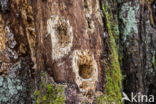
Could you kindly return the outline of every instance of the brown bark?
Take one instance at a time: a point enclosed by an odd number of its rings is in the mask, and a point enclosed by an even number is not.
[[[71,84],[67,88],[67,89],[76,84],[81,92],[88,94],[91,89],[94,92],[97,88],[98,90],[102,89],[103,84],[99,84],[104,78],[101,66],[100,58],[102,53],[102,33],[103,27],[100,12],[99,4],[97,0],[94,1],[90,0],[81,0],[75,1],[67,0],[69,1],[64,0],[60,1],[61,0],[43,0],[41,1],[37,0],[33,0],[32,6],[34,11],[35,23],[37,38],[37,53],[36,51],[37,59],[37,70],[45,70],[51,74],[56,82],[61,83]],[[65,96],[71,96],[71,100],[73,96],[69,93],[70,94]],[[78,90],[76,93],[79,94]],[[91,80],[88,79],[91,78]]]
[[[39,73],[43,70],[49,73],[49,77],[50,76],[54,78],[54,83],[63,83],[68,86],[65,91],[65,95],[67,99],[66,103],[77,103],[81,101],[77,96],[83,96],[83,99],[87,98],[89,102],[93,102],[96,91],[103,90],[104,78],[104,71],[102,67],[101,60],[101,55],[103,52],[102,40],[103,24],[101,17],[99,4],[98,0],[93,1],[91,0],[81,0],[75,1],[67,0],[69,1],[63,0],[16,0],[12,1],[4,0],[0,1],[1,5],[0,28],[1,35],[0,36],[0,62],[1,60],[0,78],[2,89],[1,94],[0,103],[14,103],[16,104],[21,102],[24,103],[29,104],[33,103],[33,97],[27,98],[25,97],[31,95],[36,87],[39,86],[40,75]],[[36,86],[33,86],[36,80]],[[34,71],[36,72],[36,76],[34,75]],[[12,101],[13,100],[16,96],[16,100]],[[5,84],[9,84],[6,87]],[[19,89],[18,83],[21,89]],[[71,93],[75,91],[77,93]],[[10,90],[5,90],[3,89],[8,89]]]

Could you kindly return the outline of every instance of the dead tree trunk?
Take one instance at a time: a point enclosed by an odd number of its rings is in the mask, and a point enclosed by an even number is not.
[[[122,86],[121,83],[122,77],[120,72],[120,68],[118,60],[118,57],[114,35],[109,24],[111,21],[107,10],[106,5],[102,5],[102,2],[97,0],[25,0],[0,0],[1,5],[0,18],[0,104],[65,104],[94,103],[99,104],[112,103],[114,102],[120,104],[121,102],[121,90]]]
[[[124,89],[124,93],[125,92],[130,96],[132,92],[136,94],[140,93],[144,95],[151,95],[156,96],[156,86],[155,82],[156,70],[156,53],[155,55],[156,49],[156,20],[155,16],[156,12],[156,7],[155,9],[156,4],[155,0],[141,0],[139,1],[126,1],[118,2],[118,13],[119,18],[120,42],[120,48],[121,52],[119,53],[124,57],[120,60],[122,60],[122,64],[123,74],[126,76],[123,82]],[[145,102],[140,103],[143,104],[147,102]]]
[[[69,1],[64,0],[60,1],[49,0],[37,1],[39,0],[34,0],[33,3],[34,16],[36,29],[37,39],[37,63],[36,61],[37,70],[44,70],[48,72],[53,77],[55,82],[60,83],[64,83],[68,86],[66,90],[69,90],[68,95],[66,95],[69,100],[66,102],[70,103],[74,101],[70,100],[75,98],[79,93],[77,90],[74,94],[72,93],[76,88],[71,89],[71,86],[76,87],[83,93],[84,98],[88,96],[93,96],[96,89],[98,90],[102,89],[103,84],[102,80],[105,78],[102,75],[103,73],[101,65],[101,60],[100,58],[103,52],[102,41],[103,28],[103,24],[100,12],[99,4],[98,0],[93,1],[91,0],[85,0],[75,1],[67,0]],[[73,102],[77,103],[76,101]]]

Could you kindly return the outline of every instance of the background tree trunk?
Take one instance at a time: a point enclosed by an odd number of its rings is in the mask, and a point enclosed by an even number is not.
[[[142,0],[138,1],[128,1],[118,2],[119,11],[118,18],[119,18],[120,42],[121,51],[120,53],[122,57],[123,55],[122,62],[122,67],[124,75],[126,76],[123,82],[124,90],[129,96],[131,92],[135,93],[139,93],[146,95],[152,95],[156,96],[156,90],[155,92],[156,86],[155,82],[156,70],[155,64],[156,54],[155,56],[156,49],[155,45],[156,41],[156,24],[155,13],[156,9],[154,8],[153,8],[156,4],[155,0]]]

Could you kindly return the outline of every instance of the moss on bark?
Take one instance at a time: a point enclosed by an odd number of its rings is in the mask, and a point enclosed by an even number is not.
[[[116,32],[111,28],[111,24],[112,26],[110,15],[108,11],[107,10],[109,7],[108,6],[103,4],[102,8],[105,15],[106,20],[107,24],[107,27],[109,35],[109,39],[111,50],[110,48],[111,53],[110,58],[110,64],[106,62],[104,62],[104,63],[106,70],[106,87],[105,92],[102,96],[98,97],[97,96],[96,104],[109,104],[107,103],[111,104],[113,103],[118,104],[122,104],[122,100],[121,102],[122,96],[121,92],[122,88],[122,76],[119,63],[118,59],[118,55],[117,48],[114,36],[112,35]]]
[[[36,102],[36,104],[63,104],[65,103],[64,90],[63,86],[59,85],[52,84],[51,81],[50,83],[48,78],[47,80],[48,76],[47,73],[43,72],[41,74],[41,82],[39,88],[40,89],[35,90],[34,93],[35,98]]]

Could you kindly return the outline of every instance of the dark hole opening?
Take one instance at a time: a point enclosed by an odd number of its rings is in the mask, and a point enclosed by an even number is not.
[[[82,78],[87,79],[91,78],[92,74],[92,70],[93,71],[91,66],[90,65],[82,64],[83,65],[79,65],[79,74]]]

